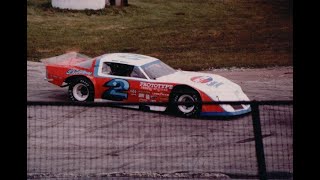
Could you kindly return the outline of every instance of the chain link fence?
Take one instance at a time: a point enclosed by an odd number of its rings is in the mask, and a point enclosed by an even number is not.
[[[28,179],[62,178],[75,179],[86,177],[94,178],[113,177],[147,178],[199,178],[242,179],[246,178],[261,179],[291,179],[293,175],[292,129],[292,116],[293,112],[292,101],[287,102],[248,102],[253,108],[253,112],[245,115],[232,117],[190,118],[177,117],[173,114],[136,110],[100,103],[66,103],[28,102],[27,109],[27,171]]]

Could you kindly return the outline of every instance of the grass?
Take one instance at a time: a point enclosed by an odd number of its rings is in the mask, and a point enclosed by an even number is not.
[[[111,52],[128,52],[144,54],[157,57],[173,67],[185,70],[203,70],[213,68],[242,67],[292,66],[292,10],[289,5],[289,0],[196,0],[129,0],[129,6],[120,8],[116,7],[109,7],[96,11],[91,10],[77,11],[71,11],[52,8],[49,0],[27,0],[27,61],[38,61],[43,58],[59,55],[71,51],[77,51],[92,57]]]

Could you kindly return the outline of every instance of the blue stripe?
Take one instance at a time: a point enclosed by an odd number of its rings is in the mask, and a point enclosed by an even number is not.
[[[247,113],[251,111],[251,108],[249,108],[247,109],[235,112],[202,112],[201,111],[200,116],[234,116],[243,114]]]
[[[95,64],[94,71],[94,75],[95,77],[99,77],[98,72],[100,60],[101,59],[97,59]]]

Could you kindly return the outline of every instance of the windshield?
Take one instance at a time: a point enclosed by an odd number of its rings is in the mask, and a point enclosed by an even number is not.
[[[159,60],[157,61],[156,61],[146,64],[140,67],[144,70],[144,71],[149,77],[150,79],[154,79],[171,74],[172,74],[177,71],[175,70],[169,66]]]

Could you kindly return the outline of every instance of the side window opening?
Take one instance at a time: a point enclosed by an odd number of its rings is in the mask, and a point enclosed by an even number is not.
[[[111,71],[111,75],[122,76],[126,77],[130,77],[130,75],[133,69],[133,66],[126,65],[122,64],[114,63],[110,63]]]
[[[104,62],[102,66],[102,73],[105,74],[119,76],[130,77],[141,78],[146,79],[146,78],[143,74],[138,67],[124,64],[114,63],[108,62]]]
[[[102,68],[102,73],[105,74],[111,74],[111,70],[110,66],[106,63],[103,63]]]

